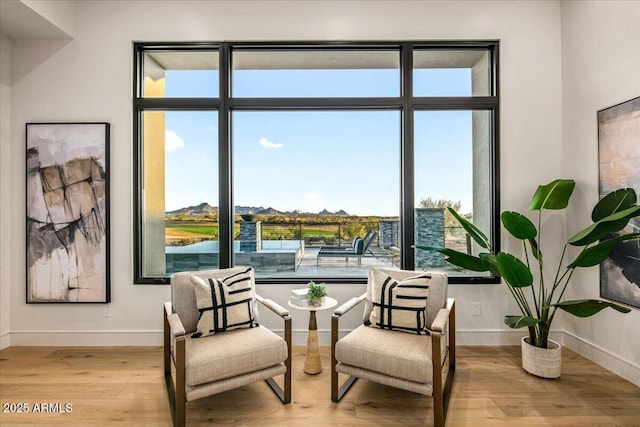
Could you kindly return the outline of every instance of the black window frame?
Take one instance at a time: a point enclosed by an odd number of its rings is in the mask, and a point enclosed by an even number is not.
[[[144,230],[143,195],[143,144],[141,118],[145,111],[218,111],[219,267],[233,267],[233,160],[231,126],[231,116],[234,111],[278,111],[321,110],[334,111],[391,110],[400,111],[401,128],[400,143],[400,196],[399,205],[401,250],[400,268],[410,270],[415,268],[414,237],[415,228],[414,219],[415,198],[414,190],[414,112],[420,111],[465,110],[483,110],[491,112],[490,152],[490,224],[489,237],[495,250],[500,251],[499,216],[500,208],[499,137],[499,40],[468,41],[330,42],[133,42],[133,124],[134,264],[134,284],[169,284],[170,277],[144,277],[143,272],[142,234]],[[248,98],[232,98],[231,91],[232,55],[234,50],[398,50],[400,57],[400,97]],[[418,49],[441,50],[488,50],[490,57],[490,87],[488,96],[413,97],[413,51]],[[150,51],[217,51],[219,55],[219,98],[143,98],[144,70],[144,53]],[[302,284],[311,280],[329,283],[366,283],[366,277],[315,277],[257,278],[256,283],[275,284]],[[491,276],[449,276],[449,284],[500,284],[500,277]]]

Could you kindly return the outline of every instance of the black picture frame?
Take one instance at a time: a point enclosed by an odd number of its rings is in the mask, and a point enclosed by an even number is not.
[[[599,197],[620,188],[631,188],[640,195],[640,96],[624,102],[598,111]],[[640,309],[640,240],[629,240],[614,245],[609,256],[600,266],[600,297]],[[635,218],[630,220],[624,232],[640,232],[640,218]]]

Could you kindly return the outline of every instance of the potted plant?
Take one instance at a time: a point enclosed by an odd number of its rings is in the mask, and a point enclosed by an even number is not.
[[[420,249],[435,250],[445,254],[447,261],[457,266],[475,271],[486,271],[502,277],[521,311],[521,315],[507,315],[503,322],[513,329],[527,327],[530,334],[522,339],[523,359],[523,368],[534,375],[550,378],[560,377],[560,346],[549,339],[549,333],[558,308],[578,317],[589,317],[608,307],[626,314],[631,309],[606,301],[593,299],[563,300],[565,292],[576,268],[596,266],[606,259],[615,243],[636,239],[640,239],[640,233],[626,233],[622,231],[631,219],[640,216],[640,208],[635,191],[629,188],[616,190],[608,194],[593,207],[591,218],[594,223],[567,240],[556,266],[554,280],[550,283],[544,273],[543,246],[541,232],[542,210],[561,210],[567,207],[575,185],[573,180],[559,179],[539,187],[533,196],[529,210],[538,211],[537,226],[522,214],[507,210],[500,215],[502,224],[511,236],[521,241],[523,248],[521,257],[505,252],[494,252],[486,235],[472,223],[458,214],[455,210],[448,208],[465,230],[484,251],[476,256],[446,248],[415,246]],[[568,245],[582,249],[572,262],[565,262]],[[537,271],[536,280],[531,270]]]
[[[313,306],[320,306],[324,302],[325,298],[328,294],[326,287],[324,283],[316,283],[312,281],[308,283],[308,296],[311,300]]]

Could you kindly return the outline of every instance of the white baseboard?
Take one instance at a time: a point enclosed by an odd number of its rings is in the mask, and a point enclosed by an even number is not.
[[[1,350],[10,346],[11,345],[10,334],[9,332],[2,332],[4,333],[0,334],[0,350]]]
[[[141,330],[137,331],[123,330],[95,330],[73,331],[48,331],[39,330],[35,331],[18,331],[10,333],[10,342],[11,346],[158,346],[163,344],[163,332],[160,330]]]
[[[457,345],[465,346],[508,345],[520,345],[521,338],[527,335],[526,330],[506,330],[498,329],[477,331],[479,330],[462,330],[458,329],[456,332],[456,341]],[[550,331],[550,338],[562,344],[562,331],[556,330]]]
[[[473,330],[456,330],[456,344],[464,346],[503,345],[519,345],[520,340],[523,335],[523,331],[501,330],[485,330],[481,331]]]
[[[564,330],[563,345],[574,351],[582,356],[611,371],[621,377],[640,387],[640,364],[636,361],[627,360],[610,352],[610,351],[598,345],[579,337],[572,333]]]

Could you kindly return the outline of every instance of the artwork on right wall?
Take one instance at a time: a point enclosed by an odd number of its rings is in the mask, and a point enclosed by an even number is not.
[[[601,197],[614,190],[621,188],[632,188],[640,195],[640,96],[617,105],[598,111],[599,175],[599,193]],[[600,293],[601,297],[623,303],[640,309],[640,240],[631,240],[615,244],[609,256],[600,266]],[[640,232],[640,218],[630,220],[625,232]]]

